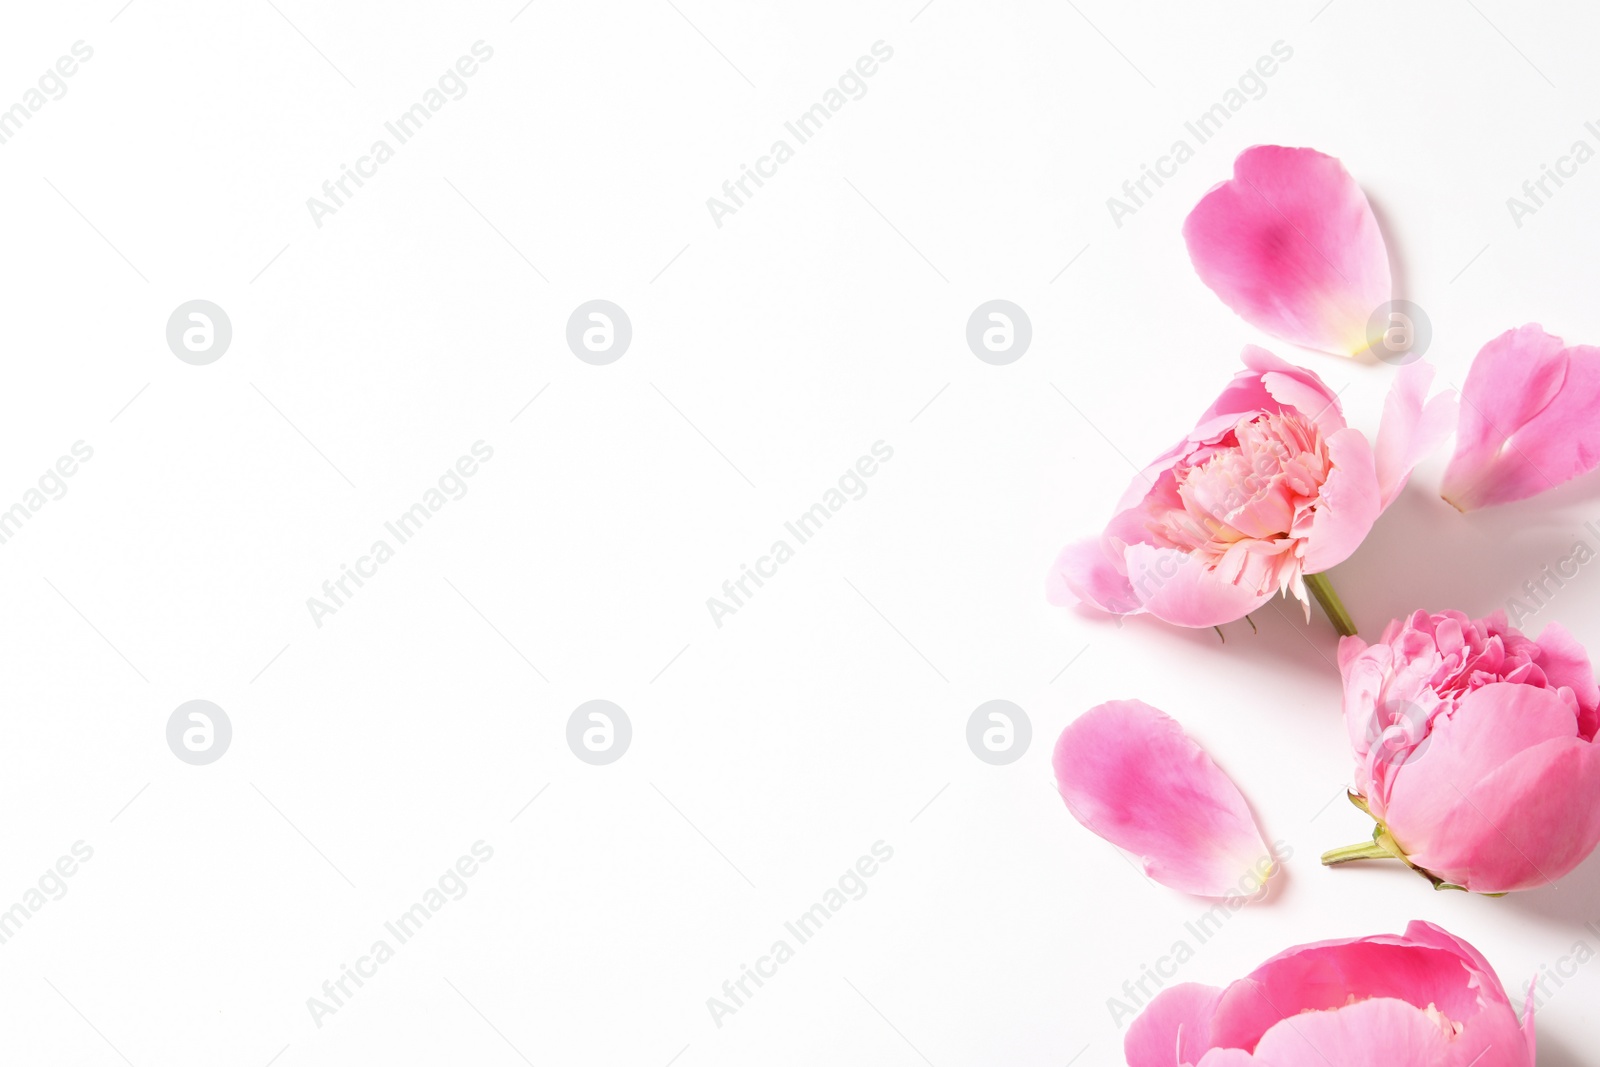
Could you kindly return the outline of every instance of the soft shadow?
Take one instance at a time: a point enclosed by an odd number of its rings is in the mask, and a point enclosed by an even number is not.
[[[1548,921],[1550,925],[1576,932],[1592,922],[1600,922],[1600,851],[1596,851],[1576,869],[1552,885],[1508,895],[1500,902],[1522,912]]]
[[[1294,599],[1275,598],[1246,619],[1222,625],[1220,638],[1216,629],[1178,627],[1144,615],[1130,616],[1118,620],[1096,613],[1080,616],[1097,620],[1095,627],[1103,632],[1125,631],[1154,654],[1165,643],[1185,645],[1224,662],[1258,669],[1264,658],[1290,665],[1307,674],[1328,676],[1337,684],[1337,649],[1339,635],[1313,602],[1310,623],[1306,623],[1303,606]]]
[[[1539,1067],[1593,1067],[1593,1061],[1582,1058],[1558,1037],[1539,1033],[1537,1037],[1537,1055]]]
[[[1363,636],[1373,641],[1387,622],[1417,610],[1459,609],[1475,617],[1509,607],[1514,596],[1537,608],[1524,584],[1542,580],[1546,569],[1569,557],[1580,537],[1600,549],[1600,538],[1584,529],[1584,518],[1574,514],[1582,497],[1597,488],[1573,486],[1547,494],[1531,506],[1507,505],[1464,515],[1414,481],[1381,519],[1355,555],[1330,573]],[[1540,600],[1557,607],[1567,591],[1548,581]],[[1529,624],[1534,630],[1558,612],[1540,609]],[[1568,584],[1586,582],[1592,577],[1580,571]]]
[[[1383,236],[1388,256],[1392,282],[1392,292],[1395,298],[1411,299],[1410,278],[1406,263],[1400,251],[1400,243],[1396,238],[1395,229],[1390,220],[1391,216],[1382,202],[1369,190],[1363,190]]]

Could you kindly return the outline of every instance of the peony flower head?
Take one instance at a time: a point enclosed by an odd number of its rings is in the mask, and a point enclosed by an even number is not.
[[[1237,620],[1282,593],[1308,603],[1304,578],[1344,561],[1363,540],[1380,513],[1397,496],[1416,461],[1448,432],[1451,413],[1447,397],[1424,403],[1432,369],[1416,362],[1399,371],[1380,428],[1376,452],[1360,431],[1346,425],[1337,395],[1313,372],[1289,364],[1263,349],[1247,346],[1242,356],[1246,366],[1202,415],[1189,435],[1137,475],[1101,536],[1066,547],[1058,557],[1047,582],[1047,596],[1055,604],[1080,603],[1115,615],[1147,613],[1180,626],[1205,627]]]
[[[1380,935],[1297,946],[1269,960],[1246,977],[1222,989],[1190,983],[1169,987],[1156,996],[1129,1029],[1124,1046],[1128,1067],[1316,1067],[1382,1064],[1386,1067],[1533,1067],[1536,1058],[1531,995],[1521,1022],[1494,970],[1475,948],[1431,923],[1411,922],[1403,935]]]
[[[1349,858],[1400,857],[1439,884],[1497,894],[1540,886],[1566,875],[1600,844],[1600,748],[1594,741],[1600,722],[1600,692],[1587,654],[1565,629],[1552,623],[1534,640],[1509,625],[1501,612],[1476,621],[1456,611],[1420,612],[1391,623],[1373,646],[1350,636],[1341,641],[1339,659],[1344,682],[1344,715],[1356,758],[1356,799],[1378,823],[1374,845]]]

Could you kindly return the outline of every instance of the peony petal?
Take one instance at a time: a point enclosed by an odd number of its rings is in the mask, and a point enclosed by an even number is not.
[[[1540,650],[1539,663],[1550,685],[1557,688],[1565,687],[1573,690],[1579,705],[1578,734],[1586,740],[1593,740],[1600,727],[1600,690],[1587,652],[1571,633],[1558,623],[1552,622],[1546,626],[1537,639]]]
[[[1431,1006],[1457,1022],[1468,1023],[1482,1015],[1480,982],[1456,948],[1446,945],[1419,947],[1406,939],[1386,934],[1362,938],[1331,941],[1293,947],[1268,961],[1245,978],[1228,986],[1216,1007],[1208,1036],[1214,1045],[1252,1048],[1285,1019],[1297,1020],[1342,1007],[1350,1001],[1374,998],[1401,1000],[1419,1009]],[[1516,1022],[1502,994],[1500,1001],[1512,1026]]]
[[[1460,783],[1461,801],[1431,829],[1428,842],[1408,855],[1413,863],[1476,893],[1498,893],[1538,887],[1560,879],[1584,860],[1600,842],[1600,746],[1574,738],[1559,738],[1543,742],[1512,757],[1490,775],[1474,784]]]
[[[1171,717],[1137,700],[1111,701],[1091,709],[1064,730],[1055,747],[1053,763],[1059,790],[1073,816],[1088,829],[1117,846],[1140,855],[1147,875],[1160,883],[1196,895],[1212,897],[1249,896],[1271,873],[1274,861],[1238,788]]]
[[[1367,348],[1370,317],[1392,297],[1390,269],[1383,239],[1366,197],[1338,160],[1310,149],[1258,145],[1242,152],[1234,162],[1234,177],[1210,190],[1185,220],[1184,235],[1192,261],[1202,281],[1246,321],[1278,337],[1309,348],[1341,355],[1356,355]]]
[[[1251,370],[1258,373],[1262,384],[1276,405],[1263,406],[1263,410],[1296,411],[1308,417],[1329,437],[1346,427],[1337,393],[1326,385],[1320,377],[1310,370],[1291,364],[1262,347],[1246,345],[1242,353],[1242,360]]]
[[[1196,1063],[1209,1045],[1209,1020],[1222,991],[1216,988],[1193,983],[1184,983],[1162,990],[1134,1020],[1124,1040],[1124,1053],[1128,1067],[1175,1067]]]
[[[1321,1011],[1280,1022],[1267,1032],[1255,1050],[1255,1062],[1272,1067],[1392,1067],[1489,1067],[1490,1062],[1498,1067],[1519,1061],[1479,1059],[1491,1046],[1454,1040],[1423,1009],[1397,999],[1370,999],[1329,1011]]]
[[[1060,552],[1046,579],[1046,595],[1049,603],[1060,606],[1082,602],[1112,614],[1126,614],[1142,610],[1126,577],[1118,571],[1104,544],[1104,537],[1098,537],[1069,545]]]
[[[1484,779],[1495,773],[1512,756],[1550,740],[1576,738],[1577,724],[1571,708],[1555,690],[1497,681],[1466,694],[1453,714],[1437,716],[1429,732],[1406,758],[1403,772],[1396,774],[1382,810],[1384,820],[1402,849],[1425,843],[1435,836],[1434,828]],[[1396,708],[1386,710],[1420,726],[1425,718],[1419,710]]]
[[[1352,428],[1339,431],[1327,439],[1331,470],[1319,493],[1314,520],[1305,540],[1303,567],[1306,574],[1314,574],[1328,569],[1347,559],[1363,541],[1381,512],[1380,490],[1370,446],[1361,432]]]
[[[1444,476],[1442,496],[1462,511],[1528,498],[1600,466],[1600,422],[1593,414],[1600,401],[1600,347],[1569,346],[1534,323],[1505,333],[1487,343],[1476,356],[1463,386],[1456,447]]]
[[[1277,592],[1273,587],[1259,593],[1252,587],[1227,581],[1197,558],[1176,549],[1159,548],[1145,543],[1127,546],[1124,557],[1131,587],[1143,610],[1168,623],[1189,627],[1208,627],[1236,621],[1265,604]]]
[[[1401,368],[1386,400],[1374,451],[1383,509],[1387,509],[1403,489],[1413,468],[1448,437],[1457,420],[1457,402],[1453,396],[1441,394],[1424,403],[1435,372],[1430,365],[1418,360]]]

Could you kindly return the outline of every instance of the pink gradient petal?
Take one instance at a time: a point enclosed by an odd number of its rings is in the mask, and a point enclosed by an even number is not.
[[[1379,812],[1402,849],[1429,838],[1431,831],[1484,779],[1495,773],[1510,752],[1519,752],[1549,740],[1574,738],[1577,731],[1572,709],[1556,690],[1498,681],[1466,694],[1453,714],[1436,717],[1425,740],[1406,758],[1403,773],[1395,775],[1388,795]],[[1423,719],[1420,713],[1407,718]]]
[[[1252,1048],[1284,1019],[1300,1019],[1313,1012],[1327,1012],[1344,1006],[1350,999],[1383,998],[1401,1000],[1420,1008],[1431,1004],[1450,1018],[1462,1021],[1478,1014],[1479,990],[1456,950],[1446,947],[1421,949],[1398,936],[1380,936],[1315,943],[1290,949],[1259,967],[1246,978],[1229,986],[1218,1003],[1209,1035],[1215,1045]]]
[[[1277,591],[1271,588],[1259,593],[1247,584],[1233,584],[1194,557],[1175,549],[1158,548],[1147,544],[1128,545],[1124,557],[1131,587],[1143,610],[1165,622],[1188,627],[1209,627],[1236,621],[1265,604]]]
[[[1254,1062],[1262,1067],[1424,1067],[1466,1067],[1485,1052],[1486,1045],[1474,1042],[1470,1050],[1462,1043],[1450,1040],[1439,1023],[1431,1019],[1423,1009],[1398,999],[1371,999],[1329,1011],[1320,1011],[1297,1018],[1283,1020],[1266,1033],[1255,1050]],[[1476,1062],[1475,1067],[1511,1062],[1492,1059],[1493,1051]]]
[[[1430,838],[1423,848],[1407,854],[1412,862],[1447,880],[1480,893],[1501,893],[1536,887],[1563,877],[1584,860],[1600,842],[1600,746],[1574,738],[1557,738],[1522,751],[1475,784],[1458,783],[1461,801],[1430,829]]]
[[[1192,261],[1202,281],[1247,322],[1297,345],[1341,355],[1355,355],[1369,347],[1368,322],[1393,293],[1385,243],[1365,195],[1337,159],[1304,147],[1256,146],[1242,152],[1234,162],[1234,177],[1210,190],[1185,220],[1184,235]]]
[[[1523,1008],[1522,1029],[1527,1045],[1528,1063],[1536,1063],[1537,1057],[1537,1043],[1535,1026],[1537,975],[1529,984]]]
[[[1046,595],[1049,603],[1060,606],[1082,602],[1114,614],[1126,614],[1143,610],[1126,577],[1119,572],[1108,553],[1102,536],[1070,544],[1060,552],[1046,579]]]
[[[1505,333],[1487,343],[1476,356],[1462,390],[1456,448],[1445,472],[1442,496],[1462,511],[1528,498],[1600,466],[1600,421],[1594,414],[1600,403],[1600,347],[1569,346],[1534,323]]]
[[[1327,439],[1332,468],[1320,491],[1315,518],[1305,542],[1303,565],[1305,574],[1314,574],[1331,568],[1349,557],[1370,531],[1382,508],[1371,448],[1361,432],[1352,428],[1339,431]]]
[[[1544,628],[1537,641],[1542,653],[1540,664],[1550,684],[1558,688],[1564,687],[1572,689],[1579,703],[1578,735],[1592,741],[1600,727],[1600,691],[1587,653],[1570,632],[1554,621]]]
[[[1449,436],[1457,421],[1457,400],[1443,393],[1427,401],[1427,393],[1434,376],[1434,368],[1419,360],[1400,370],[1386,400],[1374,451],[1383,509],[1387,509],[1403,489],[1413,468]]]
[[[1248,345],[1242,351],[1242,359],[1246,366],[1261,375],[1261,382],[1280,410],[1296,410],[1310,417],[1328,437],[1346,427],[1337,394],[1314,372],[1290,363],[1261,347]]]
[[[1195,1063],[1209,1046],[1209,1019],[1222,992],[1218,988],[1192,983],[1184,983],[1162,990],[1132,1023],[1124,1040],[1124,1053],[1128,1067],[1173,1067]]]
[[[1098,836],[1141,857],[1146,873],[1157,882],[1192,894],[1210,897],[1249,896],[1273,870],[1271,855],[1238,788],[1172,718],[1138,700],[1126,700],[1097,705],[1066,728],[1055,745],[1053,762],[1058,788],[1072,816]]]

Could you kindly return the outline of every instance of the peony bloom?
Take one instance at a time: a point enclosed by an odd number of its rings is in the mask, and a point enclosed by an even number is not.
[[[1147,613],[1178,626],[1207,627],[1237,620],[1282,592],[1307,603],[1307,579],[1347,559],[1399,492],[1417,461],[1449,432],[1454,403],[1443,395],[1423,404],[1433,369],[1420,361],[1401,368],[1387,402],[1375,451],[1361,432],[1346,425],[1337,396],[1314,372],[1291,365],[1262,348],[1246,347],[1242,356],[1247,369],[1236,376],[1185,438],[1136,476],[1101,536],[1070,545],[1060,553],[1047,580],[1047,597],[1055,604],[1080,603],[1116,615]],[[1321,583],[1312,587],[1320,599],[1331,594]],[[1354,632],[1345,616],[1340,630]]]
[[[1378,823],[1373,842],[1329,852],[1323,862],[1399,857],[1440,885],[1497,894],[1544,885],[1567,874],[1600,844],[1600,748],[1594,741],[1600,722],[1600,694],[1587,653],[1564,628],[1550,623],[1536,641],[1508,625],[1502,612],[1477,621],[1455,611],[1419,613],[1391,623],[1374,646],[1349,636],[1341,640],[1339,659],[1344,682],[1344,714],[1356,758],[1356,800]]]
[[[1239,789],[1174,719],[1138,700],[1111,701],[1090,710],[1063,730],[1052,756],[1058,789],[1072,816],[1097,836],[1139,855],[1146,875],[1160,883],[1196,895],[1221,898],[1252,898],[1274,872],[1273,858]]]
[[[1247,322],[1291,343],[1329,353],[1354,357],[1381,339],[1389,320],[1377,314],[1389,307],[1392,294],[1390,266],[1384,240],[1364,193],[1337,159],[1307,148],[1256,146],[1243,151],[1234,162],[1234,177],[1212,188],[1187,217],[1182,231],[1194,266],[1202,281]]]
[[[1128,1067],[1511,1067],[1534,1067],[1535,1041],[1531,996],[1520,1021],[1497,975],[1475,948],[1431,923],[1411,922],[1403,936],[1382,935],[1297,946],[1269,960],[1246,977],[1222,989],[1190,983],[1163,989],[1130,1027],[1124,1046]]]
[[[1444,475],[1442,497],[1462,511],[1519,500],[1542,492],[1600,466],[1600,421],[1593,415],[1600,402],[1600,347],[1569,346],[1534,323],[1505,333],[1487,343],[1475,357],[1464,384],[1456,448]]]

